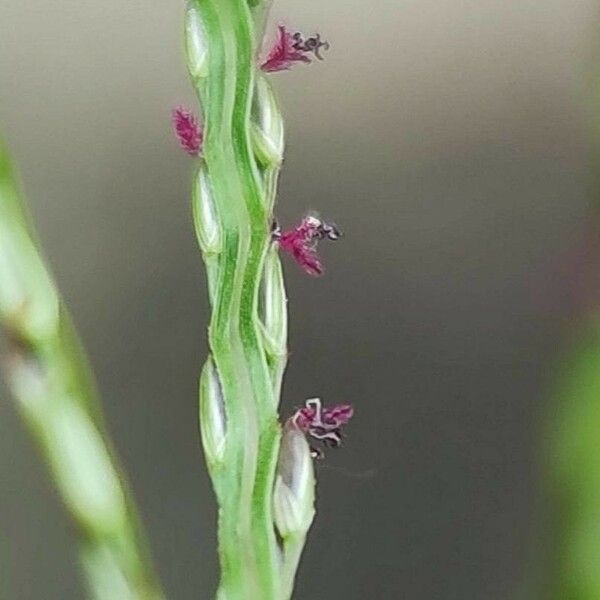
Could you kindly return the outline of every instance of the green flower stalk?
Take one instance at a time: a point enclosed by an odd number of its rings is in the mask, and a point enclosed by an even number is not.
[[[153,570],[132,498],[106,434],[93,381],[83,351],[52,279],[37,248],[37,241],[19,194],[7,152],[0,142],[0,321],[7,333],[7,354],[4,363],[6,380],[16,400],[21,415],[39,445],[64,504],[78,527],[81,561],[86,575],[91,597],[97,600],[161,600],[163,596]]]
[[[282,233],[274,224],[273,209],[284,146],[282,118],[272,90],[263,73],[287,69],[295,62],[309,62],[308,53],[320,58],[319,50],[327,45],[318,36],[306,39],[281,27],[278,40],[262,66],[257,59],[266,12],[264,0],[188,0],[185,23],[188,70],[201,104],[203,130],[190,112],[180,107],[173,112],[173,124],[182,148],[199,161],[193,189],[193,211],[196,233],[206,266],[212,314],[209,330],[210,354],[200,376],[200,426],[205,455],[219,505],[219,551],[222,575],[217,596],[218,600],[286,600],[291,597],[296,569],[314,513],[314,481],[312,453],[304,434],[338,445],[341,427],[352,413],[306,406],[282,427],[278,418],[280,389],[287,356],[287,315],[286,296],[278,249],[288,250],[307,272],[317,275],[323,271],[315,249],[318,239],[338,237],[337,229],[309,216],[296,229]]]

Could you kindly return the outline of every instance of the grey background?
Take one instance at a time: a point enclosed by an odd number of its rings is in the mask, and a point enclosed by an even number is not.
[[[291,317],[291,356],[283,402],[284,414],[316,393],[329,402],[351,401],[357,409],[346,446],[319,467],[319,510],[299,576],[296,599],[412,598],[418,599],[510,598],[522,577],[535,517],[535,436],[546,389],[563,336],[554,295],[553,263],[576,235],[587,205],[584,86],[597,20],[592,0],[302,0],[278,0],[272,18],[309,33],[317,29],[333,43],[325,62],[274,76],[286,115],[288,149],[277,214],[286,225],[312,207],[342,225],[345,240],[322,248],[328,276],[314,281],[287,262]],[[194,102],[181,57],[181,1],[165,0],[18,2],[0,2],[0,124],[18,161],[47,254],[95,365],[111,430],[131,478],[152,539],[154,553],[171,599],[210,598],[216,582],[214,501],[200,452],[196,428],[196,376],[206,351],[207,305],[203,269],[191,230],[188,200],[192,165],[170,136],[169,109],[173,104]],[[0,599],[65,600],[83,598],[69,525],[5,392],[0,400]]]

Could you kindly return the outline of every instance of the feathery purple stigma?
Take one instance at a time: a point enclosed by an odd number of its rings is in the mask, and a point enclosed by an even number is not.
[[[307,54],[313,54],[317,59],[322,60],[320,49],[329,50],[329,43],[320,39],[320,33],[308,38],[304,38],[302,34],[298,32],[293,34],[288,31],[285,26],[281,25],[278,27],[279,35],[277,40],[271,49],[265,61],[261,66],[261,69],[266,72],[273,72],[290,69],[296,62],[310,63],[312,61]]]
[[[349,422],[353,415],[354,410],[352,406],[347,404],[337,405],[329,408],[323,407],[320,398],[314,398],[306,401],[305,406],[297,410],[295,414],[291,417],[291,421],[305,434],[329,447],[340,447],[343,437],[342,428]],[[313,448],[313,452],[316,457],[321,457],[321,452]]]
[[[203,139],[203,131],[196,118],[191,111],[181,106],[172,109],[172,123],[173,129],[179,141],[181,147],[189,154],[193,156],[198,156],[201,151]]]
[[[324,270],[322,264],[317,254],[317,244],[319,240],[325,239],[336,240],[342,235],[335,225],[326,223],[313,216],[306,216],[296,228],[281,232],[277,226],[272,233],[273,240],[277,242],[282,250],[290,253],[305,272],[313,276],[323,275]]]

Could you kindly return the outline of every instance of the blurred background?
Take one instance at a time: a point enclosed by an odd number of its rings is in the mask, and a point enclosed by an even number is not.
[[[288,151],[280,189],[278,217],[287,226],[311,208],[341,225],[344,240],[321,247],[328,274],[315,281],[286,261],[291,320],[290,358],[282,407],[284,416],[315,394],[330,403],[351,402],[357,408],[346,445],[319,464],[318,513],[300,571],[296,599],[361,600],[365,597],[427,599],[510,598],[521,585],[537,527],[539,420],[566,336],[559,264],[584,225],[590,198],[585,87],[598,30],[598,5],[591,0],[327,0],[276,0],[270,33],[280,21],[308,34],[318,31],[332,43],[325,61],[272,76],[286,115]],[[190,223],[189,199],[192,164],[171,135],[168,111],[177,103],[195,105],[182,57],[182,2],[173,0],[80,2],[0,2],[0,125],[20,169],[45,250],[95,366],[108,422],[144,515],[158,567],[170,597],[179,600],[211,598],[216,583],[215,504],[199,446],[196,417],[196,378],[205,355],[208,312],[204,272]],[[9,600],[75,600],[83,597],[70,525],[4,388],[0,388],[0,598]]]

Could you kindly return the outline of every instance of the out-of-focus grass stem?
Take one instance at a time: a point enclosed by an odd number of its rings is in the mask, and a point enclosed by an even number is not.
[[[0,320],[6,335],[3,369],[7,383],[16,400],[19,411],[37,443],[58,491],[79,532],[80,556],[91,597],[97,600],[160,600],[164,597],[154,572],[131,494],[115,456],[104,425],[94,382],[86,357],[52,278],[39,250],[39,246],[17,184],[16,176],[6,149],[0,141]]]

